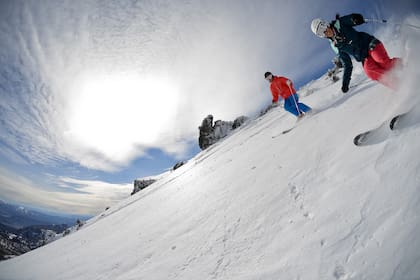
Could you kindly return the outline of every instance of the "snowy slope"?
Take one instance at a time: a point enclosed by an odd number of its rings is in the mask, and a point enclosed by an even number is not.
[[[420,109],[415,109],[411,116],[412,126],[389,134],[389,138],[375,145],[360,147],[353,146],[352,139],[357,133],[377,125],[395,113],[413,104],[420,84],[417,72],[407,65],[405,83],[401,90],[393,92],[377,83],[366,80],[360,68],[355,66],[352,84],[359,84],[344,95],[340,91],[340,82],[332,84],[323,77],[310,84],[313,93],[301,100],[317,109],[315,114],[303,120],[289,134],[279,135],[281,131],[294,125],[295,119],[279,108],[251,122],[236,133],[199,154],[184,165],[151,186],[89,221],[81,230],[46,246],[11,260],[0,263],[0,279],[244,279],[420,279],[420,159]]]

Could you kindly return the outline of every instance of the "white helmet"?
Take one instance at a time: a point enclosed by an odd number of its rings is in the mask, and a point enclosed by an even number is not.
[[[324,33],[329,25],[326,21],[319,18],[315,19],[314,19],[311,24],[311,29],[313,33],[319,37],[324,38],[325,38],[325,34]]]

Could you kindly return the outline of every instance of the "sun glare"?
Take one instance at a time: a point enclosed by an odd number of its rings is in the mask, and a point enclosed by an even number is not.
[[[167,128],[175,117],[179,93],[175,85],[168,78],[160,77],[141,77],[137,75],[107,75],[99,77],[85,79],[79,86],[78,92],[74,94],[75,98],[71,102],[69,121],[69,134],[73,141],[77,141],[81,145],[98,151],[109,157],[126,157],[136,145],[153,145]]]

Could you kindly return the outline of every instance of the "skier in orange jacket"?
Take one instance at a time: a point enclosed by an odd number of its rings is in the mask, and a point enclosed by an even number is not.
[[[279,76],[275,76],[270,72],[266,72],[264,76],[266,80],[270,82],[270,89],[273,97],[272,102],[273,105],[277,105],[278,100],[280,95],[284,100],[284,106],[285,110],[293,114],[299,118],[303,117],[305,114],[311,110],[311,108],[303,103],[299,103],[299,98],[294,88],[291,80],[287,78]]]

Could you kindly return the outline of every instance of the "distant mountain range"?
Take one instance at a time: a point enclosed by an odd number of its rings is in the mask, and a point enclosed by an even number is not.
[[[62,235],[58,235],[64,231],[69,227],[65,224],[59,225],[47,225],[29,226],[21,229],[17,229],[0,224],[0,260],[8,259],[22,254],[39,247],[51,242],[57,239]]]
[[[74,225],[78,219],[86,220],[91,217],[85,216],[73,216],[69,215],[65,216],[52,215],[33,210],[27,208],[22,206],[5,203],[4,201],[0,200],[0,223],[7,226],[17,229],[35,225],[43,225],[66,224],[70,226]]]
[[[0,261],[14,257],[44,245],[57,239],[65,235],[65,230],[71,232],[69,228],[75,225],[78,220],[85,220],[91,217],[86,216],[57,216],[44,213],[29,209],[22,206],[9,204],[0,200]]]

